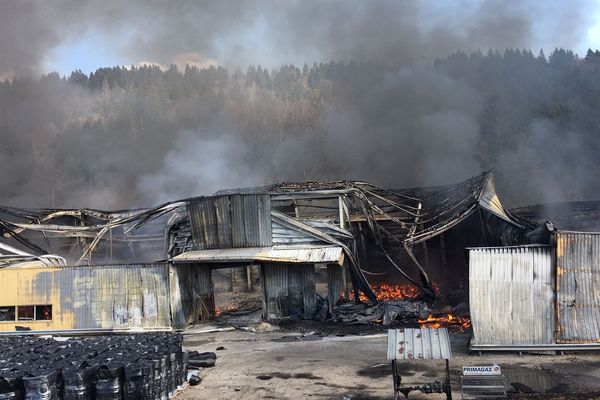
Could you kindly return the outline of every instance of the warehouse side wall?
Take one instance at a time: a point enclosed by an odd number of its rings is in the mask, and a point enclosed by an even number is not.
[[[34,330],[104,329],[155,328],[170,328],[171,324],[169,302],[168,271],[167,264],[155,264],[101,265],[90,267],[85,266],[4,268],[0,270],[0,331],[15,331],[17,327]]]
[[[473,330],[472,346],[488,345],[503,346],[532,345],[543,345],[555,343],[556,318],[555,307],[555,263],[554,248],[547,246],[519,246],[499,248],[474,248],[469,250],[469,283],[470,313]]]

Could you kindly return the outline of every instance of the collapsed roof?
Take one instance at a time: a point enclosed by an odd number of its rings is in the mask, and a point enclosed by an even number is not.
[[[511,213],[517,217],[529,222],[534,225],[542,225],[547,221],[551,222],[554,227],[561,230],[580,231],[600,231],[600,201],[582,201],[580,202],[570,202],[550,203],[527,206],[512,209]]]
[[[131,250],[131,255],[136,255],[131,243],[137,240],[162,242],[162,255],[153,260],[170,258],[177,262],[177,254],[184,253],[187,261],[214,260],[215,254],[205,252],[220,249],[253,248],[257,251],[250,258],[255,261],[266,254],[284,257],[277,250],[283,246],[302,250],[295,262],[301,262],[314,246],[336,253],[342,251],[350,267],[355,285],[375,302],[375,297],[365,276],[358,254],[355,226],[357,222],[366,224],[376,244],[391,264],[410,281],[425,288],[429,286],[428,273],[411,250],[413,246],[441,234],[477,212],[501,225],[498,236],[503,244],[516,244],[516,233],[526,227],[523,222],[513,217],[501,204],[496,193],[491,172],[486,172],[457,184],[427,188],[387,189],[365,182],[353,181],[285,183],[255,188],[222,191],[212,196],[204,196],[167,203],[152,209],[107,211],[85,209],[75,210],[26,210],[7,207],[0,207],[0,225],[2,236],[39,255],[48,253],[54,241],[66,240],[61,249],[70,253],[60,255],[76,260],[76,264],[91,263],[92,255],[102,249],[112,254],[113,242],[123,241]],[[420,271],[420,279],[410,276],[389,251],[390,246],[402,248]],[[154,223],[153,230],[143,232]],[[196,251],[195,259],[189,251]]]
[[[500,238],[507,230],[520,231],[525,227],[506,211],[496,195],[492,175],[486,172],[458,184],[428,188],[389,190],[366,182],[352,181],[285,183],[262,187],[222,191],[211,197],[201,197],[187,200],[191,227],[191,244],[183,254],[174,258],[175,262],[201,262],[214,257],[213,249],[233,249],[220,254],[225,258],[237,253],[235,249],[258,246],[305,246],[310,245],[333,246],[343,250],[351,270],[354,285],[376,302],[360,261],[355,223],[364,222],[368,227],[375,244],[386,257],[388,262],[411,282],[428,290],[431,284],[426,270],[412,251],[413,246],[443,233],[478,211],[502,223]],[[389,250],[393,247],[403,249],[420,271],[419,278],[410,275]],[[510,232],[502,244],[515,244],[518,239]]]
[[[66,265],[66,260],[62,257],[50,254],[37,256],[23,251],[3,243],[0,243],[0,268],[8,266],[30,266],[34,265],[41,266],[62,266]]]
[[[151,209],[139,209],[108,211],[91,209],[21,209],[13,207],[0,206],[0,236],[5,242],[26,250],[36,255],[42,255],[55,252],[76,265],[84,263],[91,264],[92,254],[100,249],[108,251],[108,242],[112,253],[113,245],[118,248],[119,244],[132,250],[123,257],[136,257],[131,243],[143,242],[148,243],[158,242],[164,249],[165,224],[169,223],[168,218],[158,224],[153,223],[158,219],[167,215],[171,217],[176,216],[177,209],[185,207],[185,202],[173,202]],[[165,259],[162,250],[156,259]],[[104,259],[101,261],[113,261],[111,253],[111,260]]]

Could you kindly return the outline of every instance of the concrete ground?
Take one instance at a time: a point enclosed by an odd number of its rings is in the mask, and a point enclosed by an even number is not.
[[[353,331],[342,327],[336,332],[335,326],[312,322],[305,326],[300,325],[279,329],[262,323],[255,328],[262,332],[236,331],[197,333],[211,326],[196,327],[185,333],[185,350],[215,351],[218,357],[215,367],[199,371],[203,381],[197,386],[191,387],[179,395],[179,399],[347,399],[392,399],[391,367],[386,360],[386,333],[381,327],[361,328]],[[600,399],[600,355],[587,353],[563,355],[524,355],[501,353],[470,355],[467,349],[468,334],[453,333],[451,337],[454,357],[451,363],[453,398],[460,399],[458,377],[462,365],[481,365],[500,364],[513,392],[510,398]],[[402,366],[403,384],[432,382],[443,378],[444,364],[439,362],[413,361]],[[444,394],[426,396],[413,392],[409,398],[444,399]],[[319,324],[327,329],[319,330]]]

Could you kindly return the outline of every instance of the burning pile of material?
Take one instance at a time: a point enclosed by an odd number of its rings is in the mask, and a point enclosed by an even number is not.
[[[239,308],[239,304],[232,304],[222,307],[215,307],[215,316],[220,316],[224,313],[234,312],[238,310]]]
[[[453,314],[449,313],[443,315],[435,316],[431,314],[425,319],[419,319],[418,322],[422,328],[443,328],[441,327],[455,328],[460,331],[463,332],[471,328],[471,322],[469,318],[465,317],[454,316]]]
[[[409,325],[417,324],[424,328],[438,328],[445,327],[463,332],[471,328],[471,322],[468,316],[458,316],[450,312],[443,313],[431,311],[426,303],[420,298],[422,291],[416,286],[410,283],[400,284],[391,284],[383,283],[371,285],[372,290],[377,296],[379,303],[374,306],[368,306],[369,300],[365,295],[360,294],[359,299],[364,303],[360,305],[355,305],[348,303],[343,303],[334,307],[334,314],[331,319],[342,322],[361,323],[379,323],[386,325],[396,322],[404,322]],[[433,281],[432,286],[437,297],[441,292],[441,284]]]
[[[412,284],[391,285],[386,283],[379,285],[371,285],[372,290],[377,295],[378,300],[383,301],[394,299],[395,300],[409,300],[417,298],[420,293],[421,292],[419,288]],[[367,297],[361,293],[360,298],[361,301],[368,301]]]
[[[397,300],[414,300],[418,298],[422,292],[420,288],[410,283],[396,285],[384,283],[382,284],[376,284],[370,285],[372,290],[376,294],[378,301]],[[441,290],[439,282],[433,282],[432,287],[436,296],[440,294]],[[360,300],[364,302],[368,301],[368,299],[362,292],[359,296]]]
[[[354,304],[349,302],[337,304],[333,309],[331,317],[332,321],[356,324],[379,324],[388,325],[395,321],[402,321],[409,324],[413,323],[419,319],[425,319],[429,314],[429,309],[426,303],[422,301],[388,300],[372,305],[365,303]]]

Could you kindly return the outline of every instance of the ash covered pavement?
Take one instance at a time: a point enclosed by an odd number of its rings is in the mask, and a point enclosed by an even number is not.
[[[387,341],[386,331],[380,327],[371,327],[297,322],[279,327],[263,323],[241,330],[206,333],[195,333],[211,326],[197,327],[184,334],[184,349],[188,351],[216,351],[218,358],[214,368],[201,371],[202,383],[183,392],[177,397],[184,399],[297,399],[301,398],[357,400],[362,399],[392,399],[393,393],[391,367],[386,359]],[[486,365],[498,363],[507,379],[510,398],[569,399],[600,399],[600,357],[593,353],[538,354],[498,353],[469,354],[467,345],[469,333],[451,333],[453,358],[450,362],[453,398],[460,398],[459,375],[463,365]],[[404,384],[441,381],[444,375],[444,362],[413,361],[401,364],[400,370]],[[444,399],[444,394],[424,395],[413,391],[409,398]]]

